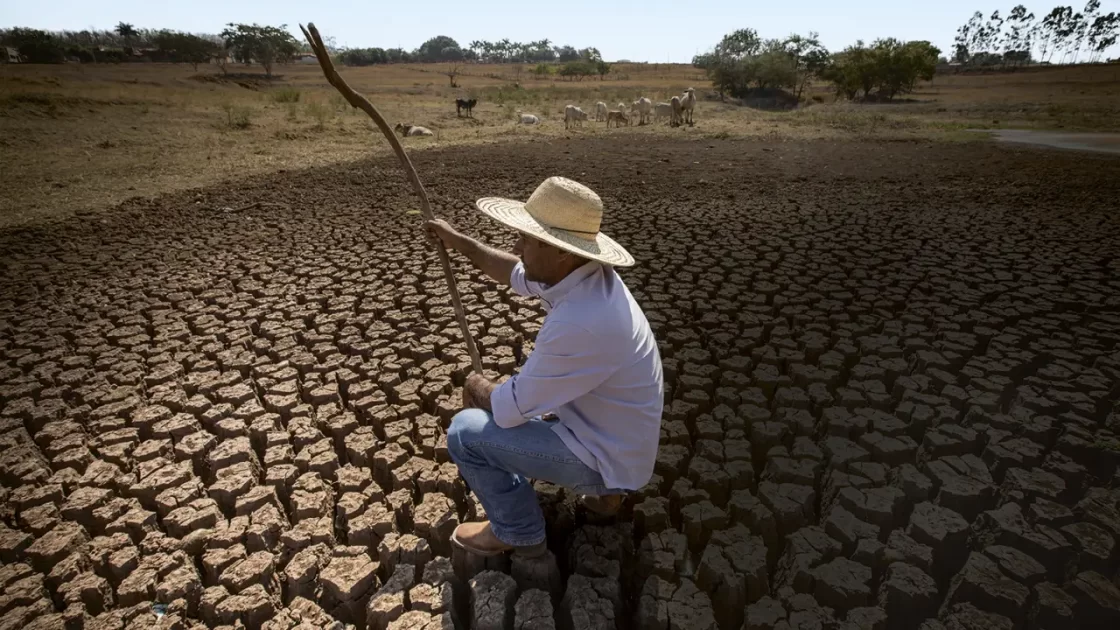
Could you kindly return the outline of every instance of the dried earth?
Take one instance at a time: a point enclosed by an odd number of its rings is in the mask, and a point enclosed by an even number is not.
[[[453,554],[447,538],[456,524],[483,514],[448,458],[444,434],[469,367],[434,252],[419,234],[416,204],[395,162],[381,160],[276,175],[122,206],[114,211],[0,233],[0,628],[149,628],[166,605],[160,627],[444,629],[602,628],[728,630],[774,628],[1116,628],[1120,622],[1120,411],[1120,158],[978,144],[680,141],[581,139],[426,152],[414,156],[438,214],[499,246],[513,239],[471,211],[471,200],[488,194],[525,198],[546,175],[565,174],[600,190],[609,211],[604,229],[630,248],[639,266],[621,272],[658,334],[665,368],[667,402],[656,476],[629,499],[618,522],[595,521],[563,489],[539,484],[549,521],[550,557],[479,561]],[[511,375],[532,349],[542,309],[487,281],[457,257],[458,276],[475,338],[493,375]]]

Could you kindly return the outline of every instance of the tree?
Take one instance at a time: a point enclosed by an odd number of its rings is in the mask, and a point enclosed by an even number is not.
[[[940,50],[926,41],[904,42],[891,38],[877,40],[868,48],[861,40],[834,56],[832,62],[822,73],[822,77],[832,82],[836,87],[838,93],[854,100],[862,90],[864,98],[868,98],[874,89],[876,96],[890,100],[899,94],[913,91],[919,80],[930,80],[934,75]]]
[[[445,73],[449,78],[451,88],[457,88],[458,86],[455,81],[456,76],[460,73],[460,64],[457,62],[451,62],[448,67],[447,71]]]
[[[580,50],[579,53],[580,58],[591,63],[596,63],[602,60],[601,54],[597,48],[593,47],[589,47]]]
[[[557,57],[560,62],[569,62],[578,60],[580,56],[579,52],[573,47],[569,45],[557,47],[556,51]]]
[[[116,27],[116,33],[124,40],[126,47],[131,48],[131,41],[137,34],[135,27],[131,24],[121,21]]]
[[[463,59],[463,54],[461,48],[457,42],[450,37],[441,35],[432,38],[424,42],[416,51],[415,58],[419,61],[431,63],[447,61],[457,61]]]
[[[994,11],[983,30],[984,35],[983,40],[982,50],[986,52],[997,52],[1002,49],[1003,43],[1003,36],[1002,32],[1004,21],[999,11]]]
[[[1031,23],[1035,17],[1033,13],[1029,13],[1025,6],[1017,5],[1011,11],[1007,20],[1009,27],[1003,50],[1005,59],[1009,61],[1024,62],[1029,61],[1032,47],[1031,38]]]
[[[604,80],[606,75],[610,72],[612,65],[600,59],[595,63],[596,72],[599,74],[601,80]]]
[[[198,35],[162,30],[154,38],[153,42],[159,51],[162,58],[173,63],[190,63],[196,71],[199,64],[208,62],[214,54],[220,52],[219,47],[216,43]]]
[[[559,72],[560,76],[582,81],[582,79],[595,73],[596,69],[590,62],[583,60],[578,60],[564,63]]]
[[[783,43],[783,48],[792,59],[797,76],[796,83],[796,95],[799,101],[803,91],[813,77],[818,76],[828,65],[831,59],[828,51],[819,41],[819,34],[811,31],[807,37],[795,34],[790,35]]]
[[[983,29],[983,15],[978,10],[972,16],[967,23],[958,28],[954,43],[954,53],[952,61],[957,63],[964,64],[968,63],[971,57],[972,51],[976,49],[976,39],[980,36]]]
[[[16,27],[7,32],[4,38],[6,44],[18,49],[20,55],[24,57],[29,63],[61,63],[65,61],[65,55],[64,50],[59,41],[48,32],[40,30]]]
[[[236,60],[247,64],[256,61],[265,69],[266,76],[271,78],[273,63],[288,61],[298,50],[298,44],[294,38],[286,29],[286,24],[279,27],[229,23],[221,35],[227,48]]]
[[[1090,62],[1099,61],[1104,51],[1114,45],[1118,38],[1117,33],[1120,28],[1120,14],[1111,11],[1109,14],[1096,16],[1089,28],[1088,38],[1090,53]]]

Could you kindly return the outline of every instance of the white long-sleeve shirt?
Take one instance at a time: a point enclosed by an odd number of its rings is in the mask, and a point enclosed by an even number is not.
[[[527,281],[522,263],[515,265],[509,282],[519,295],[540,297],[547,314],[532,351],[521,371],[497,387],[490,396],[495,423],[504,428],[516,427],[530,418],[552,412],[559,418],[553,429],[580,460],[601,474],[606,488],[636,490],[647,484],[652,475],[657,455],[663,404],[663,371],[658,348],[644,313],[613,268],[590,261],[553,286]]]

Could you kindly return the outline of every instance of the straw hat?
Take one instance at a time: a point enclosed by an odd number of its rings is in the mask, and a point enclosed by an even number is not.
[[[539,186],[526,202],[492,197],[479,199],[476,204],[481,211],[496,220],[518,231],[585,258],[618,267],[628,267],[634,264],[634,258],[620,245],[600,231],[603,209],[602,201],[596,193],[582,184],[563,177],[550,177]]]

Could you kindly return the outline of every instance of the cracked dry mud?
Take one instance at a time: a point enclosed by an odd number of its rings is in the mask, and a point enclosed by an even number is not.
[[[630,248],[640,264],[622,272],[660,340],[667,386],[661,449],[653,481],[628,499],[619,522],[594,520],[564,490],[539,483],[552,552],[542,560],[466,558],[453,554],[447,537],[457,524],[484,515],[448,458],[444,435],[469,365],[435,255],[420,235],[412,198],[394,162],[378,161],[268,177],[124,206],[107,215],[0,233],[0,628],[150,628],[156,602],[167,606],[160,628],[447,628],[728,630],[774,628],[1120,628],[1120,410],[1120,160],[973,145],[620,141],[613,139],[424,152],[414,156],[440,215],[500,246],[513,240],[471,210],[470,201],[486,194],[525,198],[546,175],[566,174],[601,191],[609,211],[604,229]],[[537,304],[498,287],[455,258],[471,328],[491,376],[511,375],[530,352],[543,313]]]

